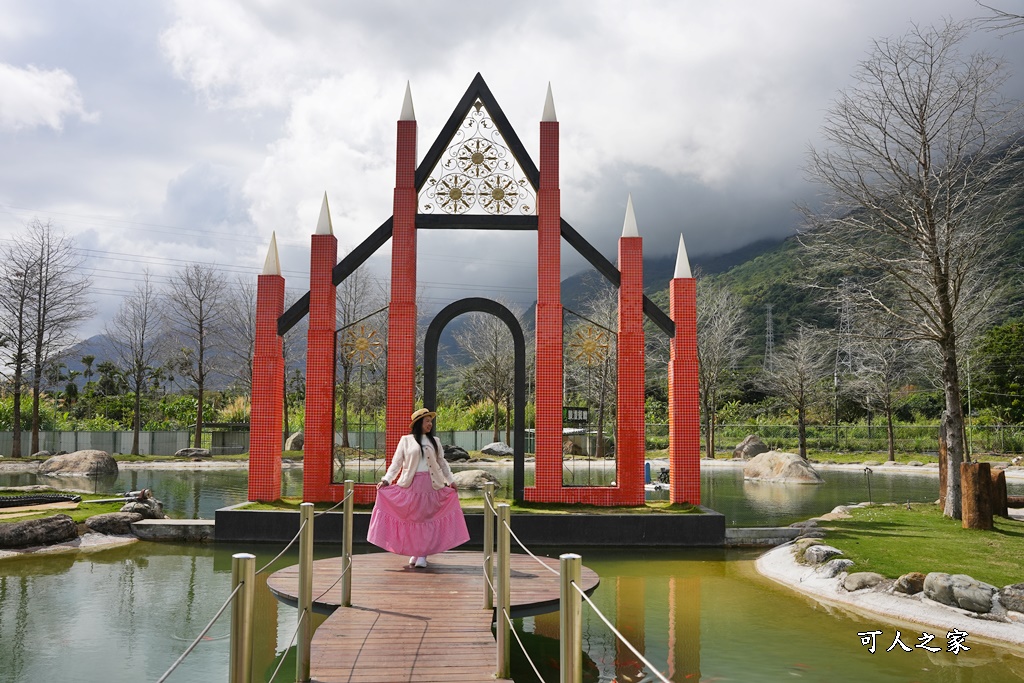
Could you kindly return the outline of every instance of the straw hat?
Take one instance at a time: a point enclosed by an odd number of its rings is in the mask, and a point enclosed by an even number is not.
[[[422,408],[417,410],[411,415],[410,420],[410,429],[418,421],[428,416],[432,418],[436,416],[436,412],[431,411],[426,408]]]

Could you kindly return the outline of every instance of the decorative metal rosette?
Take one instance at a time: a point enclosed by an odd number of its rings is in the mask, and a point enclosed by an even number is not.
[[[502,215],[517,211],[523,214],[534,214],[534,192],[494,124],[482,103],[477,100],[422,189],[420,196],[420,213],[432,213],[437,209],[450,214],[465,214],[474,208],[493,215]]]
[[[588,325],[575,331],[569,340],[569,352],[574,360],[579,360],[589,366],[596,365],[602,362],[607,357],[609,350],[609,336],[603,330],[592,325]]]
[[[354,327],[345,330],[342,344],[342,351],[348,359],[352,360],[357,364],[365,364],[374,361],[380,354],[382,350],[382,343],[377,338],[378,330],[360,324],[358,328]]]

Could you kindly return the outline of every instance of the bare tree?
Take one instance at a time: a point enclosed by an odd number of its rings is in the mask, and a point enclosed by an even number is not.
[[[697,342],[699,391],[705,426],[705,448],[709,458],[715,458],[716,415],[720,404],[721,392],[734,375],[736,367],[745,350],[743,342],[746,332],[743,322],[743,310],[730,290],[706,278],[700,278],[697,282]]]
[[[490,402],[493,408],[493,441],[500,440],[500,408],[514,389],[514,347],[512,333],[504,322],[494,315],[483,313],[471,313],[465,326],[455,334],[456,341],[470,357],[470,363],[462,369],[464,385]]]
[[[118,311],[106,328],[106,334],[114,341],[119,369],[133,396],[133,436],[131,454],[139,455],[142,415],[142,396],[149,390],[163,350],[160,337],[162,320],[161,301],[153,286],[150,274],[146,271],[142,282],[135,285],[132,293],[125,297]]]
[[[253,362],[255,347],[255,329],[257,282],[250,276],[238,276],[232,286],[225,287],[223,326],[223,331],[232,341],[224,346],[224,353],[227,364],[226,373],[232,377],[246,394],[251,394]]]
[[[615,412],[617,405],[617,359],[618,289],[600,280],[593,283],[582,315],[576,323],[571,325],[565,335],[564,355],[566,394],[580,396],[587,405],[597,407],[596,431],[598,436],[596,444],[596,457],[604,457],[606,440],[604,436],[604,424]]]
[[[31,321],[35,289],[34,281],[37,270],[35,264],[39,254],[23,239],[15,239],[5,249],[0,267],[0,321],[5,331],[5,344],[8,348],[9,358],[7,362],[12,367],[12,389],[13,393],[12,422],[13,437],[12,450],[13,457],[22,457],[22,423],[21,404],[34,328]]]
[[[913,28],[904,38],[880,40],[855,74],[856,84],[840,94],[827,115],[823,132],[831,147],[810,153],[810,173],[832,193],[823,211],[809,214],[811,228],[802,236],[824,261],[845,266],[861,274],[862,300],[890,313],[910,337],[934,342],[942,358],[941,376],[946,402],[945,430],[949,472],[957,474],[964,459],[964,418],[961,404],[958,359],[962,331],[971,327],[995,298],[1000,249],[1007,235],[1007,221],[1020,185],[1012,180],[1021,162],[1019,107],[1005,102],[999,92],[1006,78],[999,62],[984,53],[962,54],[960,48],[967,34],[967,24],[948,23],[938,28]],[[960,477],[951,476],[944,511],[947,516],[960,518]]]
[[[349,428],[348,415],[353,397],[353,382],[360,373],[365,377],[367,368],[375,368],[382,355],[385,338],[379,326],[367,318],[385,306],[385,299],[379,283],[362,269],[357,269],[336,287],[336,313],[339,336],[337,347],[337,366],[340,376],[336,379],[340,395],[340,429],[342,446],[349,447]]]
[[[195,448],[201,447],[202,439],[204,396],[207,382],[212,374],[218,370],[215,352],[219,350],[225,313],[226,280],[213,266],[191,263],[172,277],[164,310],[170,329],[175,335],[179,350],[176,364],[178,373],[191,381],[196,387],[198,402],[194,443]]]
[[[807,412],[823,391],[823,380],[830,375],[830,349],[823,342],[821,333],[804,325],[800,325],[795,336],[776,350],[772,367],[764,371],[762,378],[768,392],[779,397],[797,412],[799,453],[802,458],[807,459],[806,434]]]
[[[980,6],[990,11],[990,15],[980,18],[978,23],[988,31],[1003,32],[1010,34],[1024,30],[1024,15],[1012,13],[986,4],[978,1]]]
[[[75,343],[74,332],[78,325],[92,315],[93,311],[86,299],[89,281],[79,272],[82,259],[75,250],[74,241],[65,235],[51,223],[33,219],[28,225],[28,231],[25,237],[28,249],[36,252],[32,282],[31,311],[32,336],[31,359],[32,417],[31,452],[39,452],[39,408],[44,372],[48,363]]]

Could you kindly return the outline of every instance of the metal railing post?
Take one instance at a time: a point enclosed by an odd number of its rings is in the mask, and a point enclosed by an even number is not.
[[[298,617],[300,621],[296,641],[296,681],[300,683],[310,680],[311,615],[312,611],[313,520],[314,504],[305,502],[300,505],[299,561],[298,610]]]
[[[484,494],[483,527],[483,547],[484,597],[483,609],[493,609],[494,605],[493,563],[495,514],[493,508],[494,483],[486,483]]]
[[[582,683],[582,598],[572,583],[579,585],[581,577],[581,555],[569,553],[560,555],[560,683]]]
[[[343,508],[344,515],[343,544],[342,551],[343,563],[343,573],[341,587],[341,606],[350,608],[352,593],[352,558],[354,503],[354,481],[348,478],[344,483],[345,502]]]
[[[510,626],[505,614],[510,614],[510,536],[508,527],[510,507],[506,502],[497,505],[497,549],[496,607],[497,678],[510,678]]]
[[[249,683],[251,676],[253,641],[253,611],[255,580],[255,555],[248,553],[237,553],[232,556],[232,592],[242,583],[242,587],[235,596],[231,610],[230,650],[229,659],[229,683]]]

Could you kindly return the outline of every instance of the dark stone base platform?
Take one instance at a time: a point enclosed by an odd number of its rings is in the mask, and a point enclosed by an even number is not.
[[[572,552],[575,547],[724,547],[726,543],[725,519],[722,514],[702,507],[704,514],[544,514],[528,513],[513,515],[510,524],[514,532],[526,546],[557,546],[565,552]],[[216,510],[216,542],[261,542],[286,543],[294,537],[299,527],[299,512],[255,510],[238,510],[236,506]],[[331,512],[314,519],[314,542],[340,543],[342,539],[343,516],[341,512]],[[465,512],[470,537],[469,545],[483,542],[483,513]],[[366,543],[370,512],[355,512],[352,538],[355,543]]]

